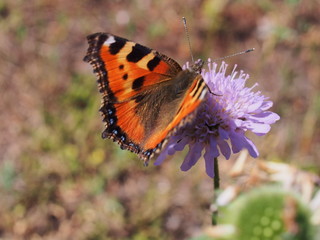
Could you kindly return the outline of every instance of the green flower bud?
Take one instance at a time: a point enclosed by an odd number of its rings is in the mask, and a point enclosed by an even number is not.
[[[231,204],[220,210],[219,217],[221,223],[234,225],[236,230],[234,235],[230,239],[243,240],[312,240],[314,232],[310,220],[311,213],[309,207],[300,200],[297,195],[292,192],[276,186],[263,186],[245,193],[232,202]]]

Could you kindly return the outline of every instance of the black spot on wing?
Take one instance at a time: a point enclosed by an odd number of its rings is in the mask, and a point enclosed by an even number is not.
[[[137,90],[141,88],[143,85],[144,81],[144,77],[140,77],[138,78],[133,81],[132,88],[133,90]]]
[[[121,38],[114,36],[113,36],[115,40],[115,42],[109,45],[109,50],[110,54],[114,55],[116,54],[123,48],[127,41],[126,39]]]
[[[136,63],[137,62],[141,60],[144,56],[148,55],[151,51],[151,50],[139,44],[135,44],[132,48],[132,50],[127,56],[127,61]]]
[[[155,56],[154,58],[147,63],[147,66],[150,71],[153,71],[156,66],[160,63],[161,59],[159,57]]]
[[[124,69],[124,65],[122,64],[120,65],[119,66],[119,70],[123,70]]]
[[[123,80],[127,80],[128,78],[128,74],[126,73],[122,76]]]

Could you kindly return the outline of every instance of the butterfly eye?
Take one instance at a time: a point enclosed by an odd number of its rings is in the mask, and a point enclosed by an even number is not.
[[[190,68],[192,71],[200,73],[204,64],[204,61],[202,59],[198,59]]]

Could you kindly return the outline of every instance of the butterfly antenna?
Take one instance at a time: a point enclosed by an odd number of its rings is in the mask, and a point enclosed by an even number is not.
[[[189,49],[192,61],[194,64],[194,58],[192,52],[190,40],[188,29],[187,24],[186,18],[184,17],[182,17],[182,19],[184,26],[185,30],[188,43],[189,47]]]
[[[239,55],[251,52],[255,50],[255,48],[252,48],[250,49],[236,53],[226,56],[219,58],[217,58],[210,61],[216,61],[223,60],[227,58],[233,57]]]

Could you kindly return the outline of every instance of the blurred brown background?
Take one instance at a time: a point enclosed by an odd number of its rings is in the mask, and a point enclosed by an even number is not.
[[[258,81],[260,90],[274,101],[273,111],[281,115],[281,120],[272,126],[272,130],[267,136],[259,138],[249,134],[259,149],[261,159],[285,162],[319,173],[320,159],[320,3],[316,0],[254,1],[196,0],[176,1],[164,0],[152,1],[146,0],[118,1],[88,0],[82,1],[36,0],[32,1],[14,0],[0,2],[0,97],[0,239],[186,239],[198,233],[202,227],[210,224],[209,206],[213,197],[212,180],[206,176],[202,161],[185,174],[179,170],[184,154],[179,154],[159,167],[150,166],[146,169],[134,155],[120,149],[109,140],[104,141],[99,137],[103,127],[98,111],[100,99],[91,67],[82,61],[87,49],[86,35],[99,31],[108,32],[130,39],[157,50],[175,59],[182,65],[190,59],[181,17],[187,17],[194,56],[198,58],[216,58],[254,47],[256,52],[227,59],[230,72],[235,64],[251,75],[248,87]],[[234,161],[235,156],[230,161],[220,158],[222,185],[228,184],[226,173]]]

